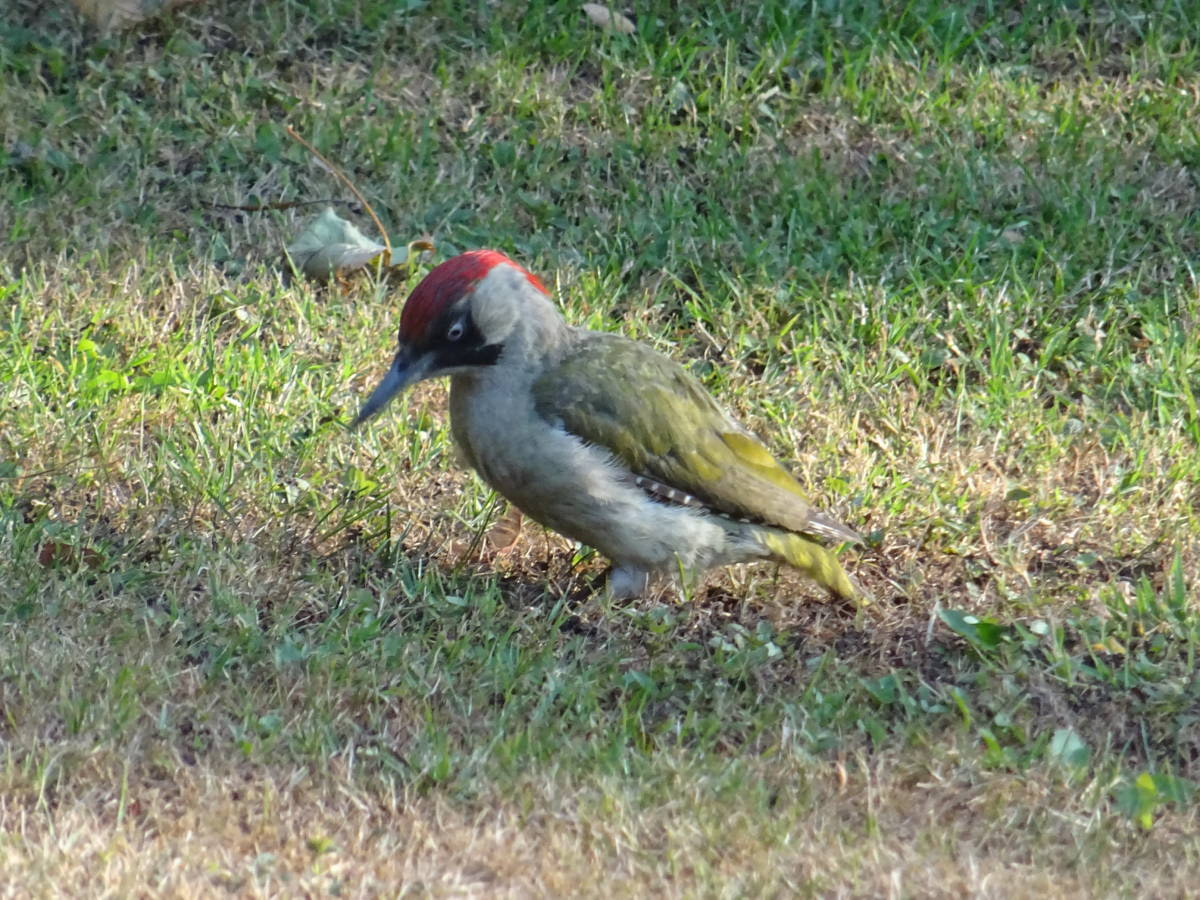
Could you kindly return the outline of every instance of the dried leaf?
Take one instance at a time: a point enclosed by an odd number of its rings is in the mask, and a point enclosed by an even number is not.
[[[337,215],[332,208],[326,208],[287,248],[287,253],[298,269],[311,279],[326,280],[337,274],[362,267],[384,253],[386,248],[363,235],[353,224]]]
[[[392,264],[385,268],[384,275],[390,279],[394,278],[401,282],[409,277],[409,266],[420,262],[424,254],[434,252],[435,246],[431,237],[425,236],[409,242],[404,248],[393,248]]]
[[[100,570],[104,564],[104,558],[94,549],[87,547],[79,548],[64,542],[48,540],[40,547],[38,557],[38,564],[44,568],[53,568],[58,567],[70,569],[77,569],[83,566],[93,570]]]
[[[130,26],[163,12],[198,1],[199,0],[71,0],[77,9],[94,25],[106,32]]]
[[[407,258],[410,259],[422,252],[434,252],[436,248],[432,237],[427,235],[412,241],[408,244],[407,253]],[[395,260],[396,264],[405,260]]]
[[[636,31],[636,26],[629,18],[601,4],[587,3],[582,5],[582,10],[591,22],[598,27],[627,35],[632,34]]]
[[[432,237],[424,236],[408,243],[404,249],[393,252],[390,268],[394,270],[399,269],[407,264],[419,259],[424,252],[434,252],[435,246]]]
[[[514,545],[518,539],[522,530],[523,514],[514,506],[510,506],[506,514],[489,529],[485,536],[485,543],[490,553],[497,553],[508,549]]]

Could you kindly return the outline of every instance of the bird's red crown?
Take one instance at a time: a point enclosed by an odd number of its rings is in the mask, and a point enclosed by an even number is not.
[[[545,294],[550,294],[541,280],[499,251],[491,250],[473,250],[458,255],[438,265],[415,288],[405,304],[401,316],[399,335],[402,341],[419,340],[443,310],[463,296],[496,266],[502,264],[511,265],[523,273],[530,284]]]

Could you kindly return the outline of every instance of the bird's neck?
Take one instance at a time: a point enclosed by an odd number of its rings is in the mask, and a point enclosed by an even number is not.
[[[497,266],[476,286],[472,306],[472,314],[481,332],[493,338],[503,348],[496,364],[454,378],[465,388],[471,384],[502,383],[516,386],[530,381],[562,355],[575,342],[577,330],[567,324],[554,301],[523,270],[513,266]]]

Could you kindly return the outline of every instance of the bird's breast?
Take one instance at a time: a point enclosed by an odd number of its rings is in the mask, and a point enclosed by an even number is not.
[[[451,433],[468,463],[491,485],[505,495],[524,488],[532,480],[536,480],[539,468],[536,447],[539,421],[528,392],[504,380],[470,376],[457,376],[452,380],[450,396]],[[536,452],[530,454],[531,444]]]

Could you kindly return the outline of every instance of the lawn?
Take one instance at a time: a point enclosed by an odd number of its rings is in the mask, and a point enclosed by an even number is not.
[[[0,896],[1189,896],[1200,879],[1200,407],[1200,3],[638,3],[633,35],[603,30],[566,2],[201,2],[110,36],[88,27],[65,5],[12,0],[0,26]],[[510,549],[493,546],[505,507],[454,457],[443,383],[422,384],[361,433],[344,428],[389,362],[402,301],[433,261],[482,245],[502,249],[545,278],[571,321],[635,336],[682,361],[786,462],[819,503],[869,538],[840,557],[875,599],[865,609],[834,603],[791,571],[761,564],[714,572],[691,596],[610,603],[601,592],[605,560],[529,523]],[[327,205],[377,238],[366,208],[286,127],[346,173],[400,247],[428,235],[437,251],[403,269],[323,284],[292,276],[282,250]]]

